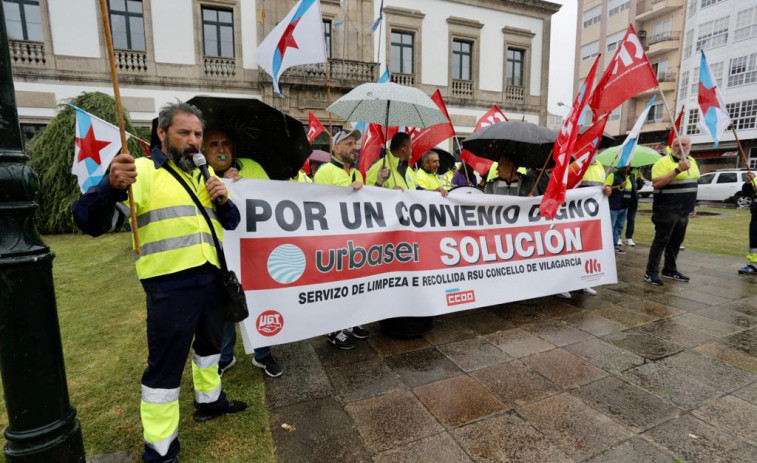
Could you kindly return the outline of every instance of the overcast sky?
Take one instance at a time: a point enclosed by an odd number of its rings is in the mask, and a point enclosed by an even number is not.
[[[567,108],[557,106],[558,101],[568,105],[572,104],[573,97],[572,92],[573,86],[576,31],[577,0],[548,0],[562,5],[561,10],[552,17],[551,47],[550,53],[548,111],[563,116],[569,112]]]

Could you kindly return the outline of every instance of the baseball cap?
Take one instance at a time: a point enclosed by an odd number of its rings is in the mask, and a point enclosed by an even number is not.
[[[359,141],[361,137],[360,131],[352,129],[354,130],[341,130],[336,133],[333,137],[333,145],[336,145],[342,141],[349,137],[353,137],[357,141]]]

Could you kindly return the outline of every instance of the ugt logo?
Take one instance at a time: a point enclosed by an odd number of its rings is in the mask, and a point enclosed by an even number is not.
[[[601,271],[601,266],[600,262],[596,259],[589,259],[587,260],[586,260],[584,265],[584,269],[587,274],[593,274],[600,273]]]
[[[262,336],[266,336],[268,337],[273,336],[280,332],[283,327],[284,322],[283,317],[279,312],[272,310],[262,312],[257,318],[256,323],[256,329]]]

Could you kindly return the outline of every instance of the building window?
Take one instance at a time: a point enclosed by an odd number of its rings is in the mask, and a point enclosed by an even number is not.
[[[332,58],[332,20],[323,20],[324,33],[327,58]]]
[[[630,8],[630,0],[609,0],[608,9],[608,17],[611,17],[617,14]]]
[[[583,27],[586,28],[596,23],[599,23],[601,19],[601,4],[584,12],[583,15]]]
[[[128,0],[109,0],[109,10],[113,40],[113,45],[115,49],[145,51],[145,34],[142,1]]]
[[[726,0],[701,0],[701,8],[705,8],[722,2]]]
[[[202,7],[202,19],[204,39],[204,52],[205,56],[209,56],[234,58],[233,15],[232,11],[214,8]]]
[[[757,35],[757,8],[753,7],[745,10],[739,11],[736,16],[736,27],[734,33],[734,42],[744,40],[753,37]]]
[[[726,16],[721,18],[703,23],[699,27],[699,33],[696,46],[696,51],[705,50],[725,45],[727,43],[729,16]]]
[[[5,15],[6,27],[9,39],[35,41],[40,42],[44,40],[43,36],[39,2],[38,0],[3,0],[3,7]]]
[[[690,18],[696,13],[698,0],[689,0],[688,15],[689,19]]]
[[[730,61],[728,83],[728,87],[744,85],[757,82],[757,52],[750,55],[733,58]]]
[[[414,33],[393,31],[391,32],[391,73],[413,74],[414,70],[413,62],[414,52]]]
[[[684,59],[689,58],[692,54],[694,29],[691,29],[686,33],[684,51]]]
[[[617,49],[620,44],[625,36],[626,32],[625,30],[612,34],[606,37],[607,49],[608,53],[613,52]]]
[[[651,106],[646,118],[646,122],[662,122],[663,118],[663,102],[660,101],[655,103]]]
[[[524,87],[523,79],[525,50],[509,49],[508,47],[507,54],[507,86]]]
[[[698,126],[699,116],[699,112],[698,114],[699,109],[692,109],[688,111],[688,115],[687,122],[685,126],[685,130],[687,135],[692,135],[700,133]]]
[[[615,121],[619,121],[621,117],[621,110],[622,106],[619,106],[616,108],[610,113],[608,121],[612,122]]]
[[[688,92],[689,78],[689,71],[686,71],[681,74],[681,76],[679,88],[679,98],[684,98],[686,97]]]
[[[473,45],[471,42],[458,40],[453,40],[452,47],[453,69],[453,78],[461,80],[471,80],[472,72],[472,51]]]
[[[726,108],[736,129],[751,129],[757,127],[757,99],[727,104],[726,103]]]
[[[691,96],[695,96],[698,95],[698,91],[700,75],[700,67],[695,67],[692,74],[691,85]]]
[[[581,47],[581,61],[586,61],[595,57],[599,54],[599,41],[595,41]]]
[[[650,39],[650,43],[654,43],[659,42],[665,40],[669,40],[671,36],[672,19],[668,19],[667,20],[654,24],[652,28],[652,36]]]

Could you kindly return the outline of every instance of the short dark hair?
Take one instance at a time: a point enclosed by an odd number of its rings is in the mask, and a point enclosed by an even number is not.
[[[390,144],[390,150],[393,151],[402,147],[406,142],[411,141],[410,135],[404,132],[397,132],[392,138]]]
[[[167,131],[170,126],[173,122],[174,116],[179,113],[191,114],[197,117],[200,121],[204,129],[205,126],[205,122],[202,116],[202,112],[195,106],[178,100],[176,103],[168,103],[164,106],[161,109],[158,116],[158,127],[166,131]]]

